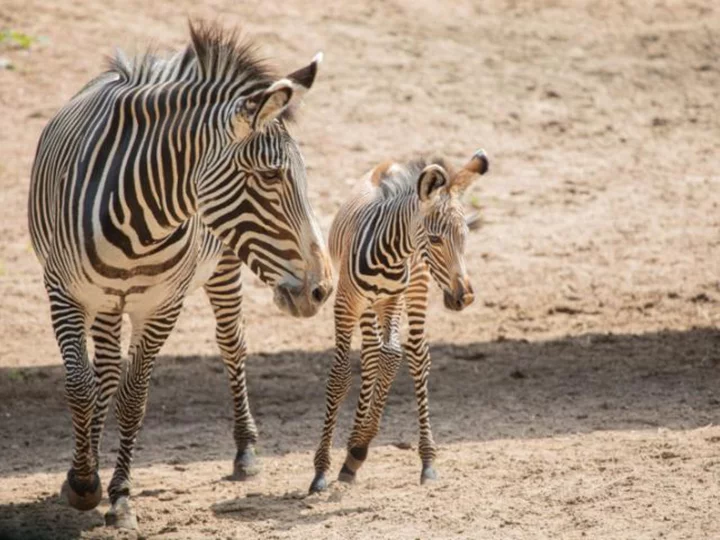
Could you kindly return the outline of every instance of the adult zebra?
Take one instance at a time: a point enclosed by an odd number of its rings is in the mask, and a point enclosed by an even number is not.
[[[464,254],[468,230],[479,223],[475,216],[466,217],[460,199],[461,194],[477,176],[487,171],[489,163],[484,151],[478,151],[462,169],[452,172],[445,160],[418,160],[403,165],[389,162],[379,165],[365,177],[358,190],[339,210],[331,227],[329,240],[330,252],[338,267],[339,277],[334,309],[336,348],[334,360],[327,383],[325,421],[320,442],[314,458],[315,474],[309,492],[320,492],[328,486],[325,475],[330,465],[330,448],[339,408],[350,388],[351,373],[348,355],[354,328],[359,324],[362,336],[361,369],[362,383],[346,458],[339,476],[340,481],[352,482],[367,455],[369,444],[377,433],[388,393],[402,358],[403,349],[400,338],[400,317],[406,311],[409,325],[408,336],[404,347],[415,388],[420,432],[419,452],[422,463],[421,482],[434,479],[436,475],[433,465],[436,451],[430,426],[427,393],[430,359],[425,330],[428,294],[431,277],[443,289],[445,307],[459,312],[474,301],[474,293],[465,267]]]
[[[248,406],[244,366],[246,355],[241,308],[240,264],[244,263],[274,290],[274,303],[294,316],[312,316],[332,292],[332,275],[326,248],[307,196],[305,167],[299,148],[285,127],[296,102],[312,86],[320,58],[284,78],[278,78],[237,37],[214,26],[190,24],[191,44],[167,60],[148,54],[130,61],[118,53],[106,72],[89,83],[54,116],[41,135],[33,168],[29,200],[29,224],[33,247],[44,268],[44,283],[49,296],[52,323],[66,371],[66,393],[72,416],[75,445],[73,459],[64,487],[71,505],[82,510],[94,508],[103,496],[98,471],[99,444],[109,401],[117,389],[116,412],[121,439],[116,466],[108,491],[112,506],[106,517],[107,523],[130,528],[138,526],[130,502],[130,468],[135,441],[143,419],[153,361],[177,320],[186,293],[203,285],[216,316],[216,336],[230,380],[234,402],[236,454],[235,473],[241,476],[255,473],[254,445],[258,434]],[[128,313],[133,325],[129,361],[124,371],[121,364],[120,332],[122,312]],[[95,345],[94,367],[87,358],[86,336],[89,332]]]

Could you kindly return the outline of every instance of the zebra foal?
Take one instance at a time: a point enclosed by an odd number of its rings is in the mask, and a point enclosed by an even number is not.
[[[149,383],[155,357],[173,329],[187,293],[203,286],[216,317],[216,337],[230,382],[234,402],[235,474],[241,478],[256,473],[255,450],[257,430],[249,408],[245,375],[246,349],[242,317],[241,266],[245,265],[273,290],[277,307],[295,316],[312,316],[332,292],[332,272],[325,244],[307,196],[306,168],[297,144],[286,128],[295,103],[314,83],[319,59],[281,79],[252,53],[252,46],[215,26],[190,24],[190,45],[168,59],[149,55],[129,60],[119,54],[104,73],[89,83],[54,116],[42,132],[33,166],[28,206],[31,243],[43,267],[52,323],[64,364],[66,394],[72,418],[75,448],[64,489],[71,505],[83,511],[96,507],[102,496],[98,467],[100,439],[110,400],[115,396],[120,443],[115,469],[108,490],[111,506],[105,522],[124,528],[138,527],[130,502],[130,471],[136,439],[145,414]],[[122,313],[128,313],[132,326],[129,360],[124,368],[121,361],[120,333]],[[95,343],[95,362],[89,362],[86,344],[88,334]]]
[[[488,170],[489,163],[484,151],[478,151],[463,168],[454,173],[442,158],[428,162],[420,160],[405,164],[383,163],[365,176],[358,192],[338,210],[330,230],[329,249],[339,274],[334,310],[336,350],[326,389],[325,421],[319,446],[314,457],[315,475],[310,487],[310,493],[324,490],[327,486],[325,475],[330,465],[330,450],[339,408],[348,393],[351,383],[351,372],[348,357],[353,329],[359,324],[362,336],[361,365],[362,382],[346,458],[339,476],[340,481],[351,482],[367,456],[369,444],[377,433],[389,390],[404,354],[400,338],[400,321],[403,311],[408,315],[409,331],[404,347],[416,394],[420,433],[419,452],[422,463],[421,482],[436,478],[433,463],[436,453],[429,420],[427,389],[430,361],[425,325],[429,286],[432,279],[443,289],[445,307],[458,312],[472,303],[474,296],[464,262],[466,237],[475,220],[466,217],[460,199],[461,195],[474,179]]]

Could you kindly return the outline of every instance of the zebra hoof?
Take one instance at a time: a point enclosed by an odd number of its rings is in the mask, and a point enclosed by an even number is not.
[[[105,522],[106,526],[113,527],[119,529],[134,530],[138,530],[138,523],[137,518],[129,503],[129,499],[123,496],[116,501],[105,515]]]
[[[243,481],[259,474],[261,469],[258,458],[253,447],[249,447],[242,451],[238,451],[234,463],[232,480]]]
[[[317,473],[310,486],[309,491],[310,494],[320,493],[326,490],[328,486],[324,473]]]
[[[423,468],[421,473],[420,484],[432,483],[438,479],[437,473],[433,467],[429,466]]]
[[[356,473],[349,469],[347,465],[343,465],[343,466],[338,476],[338,481],[350,484],[355,482],[356,477]]]
[[[102,499],[102,486],[98,473],[93,473],[93,477],[88,481],[79,480],[72,468],[68,473],[67,477],[62,486],[60,495],[64,495],[70,505],[74,508],[81,511],[87,511],[96,508]]]

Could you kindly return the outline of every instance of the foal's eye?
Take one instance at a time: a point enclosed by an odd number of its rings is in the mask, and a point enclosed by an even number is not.
[[[429,242],[434,245],[438,245],[442,243],[442,238],[438,235],[428,235]]]
[[[265,171],[256,171],[256,173],[264,182],[269,184],[276,183],[282,180],[282,175],[280,170],[267,170]]]

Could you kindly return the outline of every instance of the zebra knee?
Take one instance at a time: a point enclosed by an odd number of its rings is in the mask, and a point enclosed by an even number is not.
[[[387,341],[389,342],[384,342],[380,350],[386,355],[393,358],[400,356],[402,356],[403,351],[402,347],[399,343],[392,341]]]
[[[399,344],[392,342],[387,342],[382,344],[381,350],[381,354],[383,358],[384,362],[382,363],[392,368],[399,364],[402,358],[403,352],[402,348]]]
[[[326,387],[327,396],[330,402],[338,403],[344,399],[349,392],[352,381],[352,376],[351,367],[349,361],[345,360],[340,362],[336,361],[331,368],[330,375],[327,382]]]

